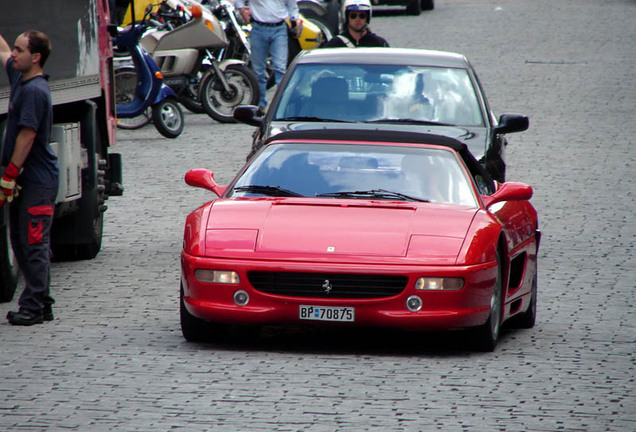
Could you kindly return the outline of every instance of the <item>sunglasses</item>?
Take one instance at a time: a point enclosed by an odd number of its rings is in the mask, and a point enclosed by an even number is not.
[[[361,19],[366,19],[367,17],[367,13],[365,12],[350,12],[349,14],[349,18],[354,19],[358,18],[359,17]]]

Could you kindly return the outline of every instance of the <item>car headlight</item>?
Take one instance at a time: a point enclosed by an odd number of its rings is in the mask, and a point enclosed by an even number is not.
[[[217,283],[230,284],[239,284],[240,280],[239,275],[235,271],[221,270],[195,269],[194,275],[197,280],[201,282]]]
[[[422,277],[417,279],[415,286],[415,290],[427,290],[450,291],[459,290],[463,288],[464,282],[463,278],[451,278],[429,277]]]

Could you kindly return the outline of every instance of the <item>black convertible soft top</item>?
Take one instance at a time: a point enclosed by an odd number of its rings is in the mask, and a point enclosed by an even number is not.
[[[370,129],[314,129],[310,130],[296,130],[283,132],[267,139],[263,144],[266,145],[273,141],[306,139],[317,140],[358,141],[426,144],[439,145],[449,147],[459,152],[467,148],[465,144],[458,140],[447,136],[431,134],[403,131],[371,130]]]

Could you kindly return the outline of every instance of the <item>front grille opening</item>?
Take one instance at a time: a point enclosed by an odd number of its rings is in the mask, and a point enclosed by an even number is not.
[[[293,297],[326,298],[342,298],[361,299],[391,297],[400,293],[405,289],[408,280],[407,276],[355,274],[322,273],[285,272],[249,271],[248,276],[250,284],[257,290],[265,293]]]

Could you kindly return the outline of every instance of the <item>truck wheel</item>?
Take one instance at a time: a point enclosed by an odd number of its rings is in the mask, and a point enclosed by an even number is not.
[[[181,134],[184,128],[184,114],[177,101],[172,98],[166,98],[152,106],[152,119],[155,126],[159,133],[165,137],[170,138],[176,138]]]
[[[92,259],[98,254],[101,248],[103,231],[103,213],[100,194],[103,194],[104,184],[104,176],[100,172],[97,176],[97,182],[93,190],[84,189],[84,180],[82,196],[79,201],[79,208],[72,214],[54,220],[51,245],[54,260],[61,261]]]
[[[89,103],[80,121],[81,133],[81,140],[88,153],[89,166],[82,170],[82,197],[75,202],[75,208],[72,212],[54,219],[51,235],[51,245],[54,260],[72,260],[93,259],[99,252],[102,244],[104,203],[106,198],[105,173],[106,160],[100,158],[101,140],[96,120],[97,108],[95,104]]]
[[[11,246],[8,219],[8,212],[4,209],[4,219],[0,227],[0,302],[8,302],[12,300],[17,287],[19,273],[19,269]]]

